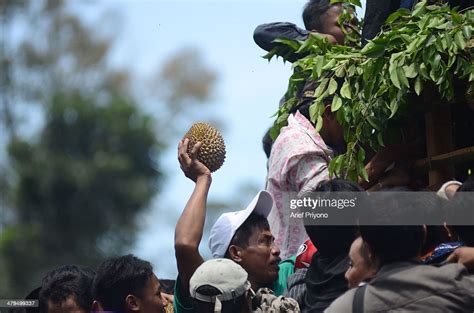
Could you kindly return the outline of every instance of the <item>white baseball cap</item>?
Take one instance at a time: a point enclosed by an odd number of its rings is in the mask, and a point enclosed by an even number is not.
[[[215,304],[214,312],[220,312],[222,308],[221,302],[226,301],[233,300],[245,294],[246,291],[250,289],[250,283],[248,280],[248,274],[240,265],[228,259],[218,258],[220,259],[212,259],[205,262],[198,267],[190,279],[190,296],[193,298],[201,301]],[[220,294],[215,296],[210,296],[202,294],[197,291],[201,286],[211,286],[220,291]]]
[[[214,258],[223,258],[235,233],[240,226],[245,222],[252,212],[260,215],[266,218],[272,209],[273,203],[273,198],[269,192],[263,190],[258,193],[247,207],[246,209],[240,211],[230,212],[222,214],[214,224],[211,230],[208,245]]]

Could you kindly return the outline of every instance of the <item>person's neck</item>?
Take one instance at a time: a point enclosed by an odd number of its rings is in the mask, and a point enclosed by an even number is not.
[[[251,313],[252,311],[252,306],[251,299],[249,298],[247,298],[246,305],[243,306],[241,311],[239,312],[242,313]]]
[[[323,140],[326,145],[329,145],[331,141],[331,137],[329,133],[325,127],[323,126],[319,132],[319,134]]]
[[[266,287],[271,288],[271,284],[264,284],[260,282],[258,282],[250,277],[249,276],[249,281],[251,285],[251,287],[254,292],[256,292],[261,288]]]
[[[249,281],[251,285],[251,287],[255,292],[259,289],[263,287],[262,284],[259,283],[254,280],[253,280],[249,278]]]

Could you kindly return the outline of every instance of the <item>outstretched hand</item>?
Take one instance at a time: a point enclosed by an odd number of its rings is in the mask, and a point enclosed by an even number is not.
[[[179,142],[178,149],[178,158],[180,165],[181,170],[182,170],[186,177],[196,182],[199,177],[211,177],[211,173],[209,169],[202,163],[197,159],[198,152],[202,145],[199,141],[194,145],[189,154],[187,153],[188,149],[189,139],[185,138]]]
[[[451,254],[447,259],[447,262],[451,262],[455,263],[456,262],[462,264],[468,269],[472,271],[473,269],[474,271],[474,248],[470,247],[460,247],[462,248],[458,248],[453,252]]]

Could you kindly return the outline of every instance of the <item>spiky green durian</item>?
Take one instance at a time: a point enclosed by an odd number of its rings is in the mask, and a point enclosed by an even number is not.
[[[184,137],[189,139],[188,148],[188,154],[192,148],[198,141],[202,143],[202,145],[198,154],[197,159],[201,162],[212,172],[213,172],[220,168],[224,162],[226,153],[224,140],[218,130],[207,123],[200,122],[193,124]]]

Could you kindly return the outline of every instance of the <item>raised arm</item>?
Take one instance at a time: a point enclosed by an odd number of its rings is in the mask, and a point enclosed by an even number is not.
[[[178,159],[182,170],[186,177],[187,177],[196,183],[194,190],[187,203],[177,223],[175,231],[175,254],[177,262],[178,270],[184,292],[189,290],[189,281],[195,270],[203,263],[203,259],[199,252],[198,248],[203,234],[206,212],[206,206],[208,193],[211,183],[211,173],[207,167],[197,160],[197,155],[202,143],[197,143],[193,148],[190,154],[187,153],[188,143],[188,138],[179,142],[178,153]]]
[[[280,38],[295,40],[307,40],[309,32],[306,30],[300,28],[294,24],[285,22],[277,22],[273,23],[269,23],[260,25],[255,29],[253,37],[256,44],[261,48],[269,52],[276,47],[282,47],[283,49],[277,54],[292,63],[303,56],[295,54],[288,46],[273,42],[275,39]]]
[[[287,61],[293,62],[307,55],[305,54],[297,54],[290,48],[283,44],[274,42],[274,40],[280,38],[301,41],[308,39],[310,31],[300,28],[294,24],[286,22],[276,22],[259,25],[255,30],[253,37],[256,44],[263,49],[269,52],[276,47],[281,47],[281,49],[276,53]],[[317,32],[311,29],[311,33],[316,33],[327,38],[328,42],[332,44],[337,44],[337,41],[334,36]]]

